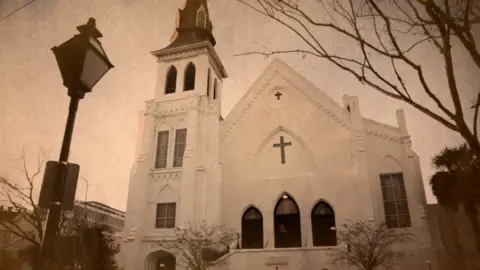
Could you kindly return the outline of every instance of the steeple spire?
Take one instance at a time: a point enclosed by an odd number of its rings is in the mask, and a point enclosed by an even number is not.
[[[171,44],[163,49],[168,49],[181,46],[205,41],[209,41],[213,47],[217,44],[212,32],[213,27],[209,17],[207,2],[207,0],[186,0],[184,8],[179,10],[177,20],[176,31],[172,37]]]

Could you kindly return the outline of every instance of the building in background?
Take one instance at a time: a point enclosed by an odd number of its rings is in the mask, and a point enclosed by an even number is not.
[[[34,241],[39,241],[37,230],[25,219],[25,214],[12,207],[6,207],[0,204],[0,269],[6,269],[4,267],[11,267],[12,265],[8,264],[8,258],[13,258],[17,259],[23,255],[25,255],[24,251],[33,246],[32,242],[15,234],[12,230],[16,231],[18,233],[26,235]],[[30,265],[26,262],[21,260],[15,260],[18,262],[17,266],[23,270],[27,270],[31,269]],[[3,264],[7,262],[8,266]]]
[[[93,201],[76,201],[73,211],[69,213],[68,217],[72,217],[74,216],[79,219],[85,218],[87,224],[94,225],[105,225],[112,229],[113,232],[119,232],[123,231],[125,219],[125,212],[119,210],[106,205],[99,202]]]
[[[104,225],[108,227],[112,230],[112,235],[115,240],[114,244],[119,248],[122,238],[122,234],[125,218],[125,212],[113,208],[99,202],[91,201],[75,201],[74,210],[66,213],[67,220],[65,224],[67,230],[72,229],[75,222],[84,218],[87,225]],[[19,211],[12,207],[0,206],[0,220],[15,225],[8,227],[12,228],[16,227],[20,230],[27,233],[34,240],[39,241],[38,233],[31,223],[24,218],[26,214]],[[32,242],[17,236],[9,229],[5,228],[0,222],[0,252],[7,251],[17,257],[20,251],[29,247],[34,246]],[[119,253],[117,253],[114,259],[119,260]]]

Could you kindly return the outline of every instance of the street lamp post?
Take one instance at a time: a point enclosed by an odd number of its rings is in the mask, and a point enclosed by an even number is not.
[[[64,86],[68,87],[68,94],[70,98],[69,110],[58,164],[56,170],[56,177],[52,187],[44,187],[52,190],[49,200],[49,211],[39,260],[38,269],[52,269],[45,263],[49,260],[53,260],[56,257],[54,248],[56,243],[57,234],[59,230],[59,225],[64,197],[66,183],[65,179],[68,172],[68,159],[72,137],[74,124],[79,101],[84,98],[86,92],[91,92],[95,85],[113,66],[106,55],[98,39],[103,36],[96,27],[95,18],[90,18],[86,24],[77,27],[77,31],[81,32],[59,46],[51,48],[55,56],[62,76]]]

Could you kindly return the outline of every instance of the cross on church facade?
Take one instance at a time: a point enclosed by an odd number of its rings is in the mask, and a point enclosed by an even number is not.
[[[282,93],[278,92],[273,96],[276,96],[278,101],[279,99],[280,101],[280,97],[282,96]]]
[[[282,136],[280,136],[280,143],[273,144],[273,147],[280,147],[281,157],[281,163],[284,164],[285,164],[285,146],[290,146],[293,144],[290,142],[284,142],[284,137]]]

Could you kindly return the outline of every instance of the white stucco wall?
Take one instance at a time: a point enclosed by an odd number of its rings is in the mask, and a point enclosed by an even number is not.
[[[262,212],[265,250],[235,250],[223,258],[224,264],[218,269],[267,269],[270,260],[286,261],[279,269],[307,269],[313,265],[319,267],[327,264],[326,248],[313,247],[310,216],[313,207],[321,200],[330,204],[335,213],[337,228],[349,219],[379,222],[384,221],[384,214],[379,174],[403,172],[412,224],[409,230],[415,240],[407,246],[417,258],[403,264],[413,269],[422,269],[424,260],[428,257],[424,251],[431,245],[423,208],[426,203],[417,155],[413,153],[402,111],[398,111],[399,127],[393,127],[365,119],[361,115],[361,105],[356,97],[344,97],[343,105],[339,105],[281,61],[275,59],[260,76],[224,121],[219,121],[220,99],[213,101],[206,96],[206,76],[211,59],[204,54],[179,57],[177,89],[183,89],[178,84],[183,83],[182,66],[193,60],[198,69],[195,91],[168,95],[162,95],[166,69],[175,61],[159,64],[158,82],[155,99],[147,103],[144,133],[136,170],[131,180],[123,254],[127,257],[126,270],[152,267],[151,256],[161,249],[155,243],[162,240],[172,239],[171,230],[154,228],[155,204],[162,202],[177,202],[177,226],[185,225],[187,221],[207,220],[213,223],[220,223],[240,232],[243,212],[252,204]],[[277,202],[285,191],[299,204],[303,247],[291,249],[274,249],[273,211]],[[187,142],[183,167],[174,169],[170,159],[165,169],[154,169],[156,133],[161,130],[170,130],[169,157],[173,155],[174,130],[187,127]],[[285,147],[285,164],[280,163],[280,149],[273,146],[281,136],[292,145]],[[282,94],[279,100],[274,94],[278,92]],[[330,265],[326,269],[337,269]]]

